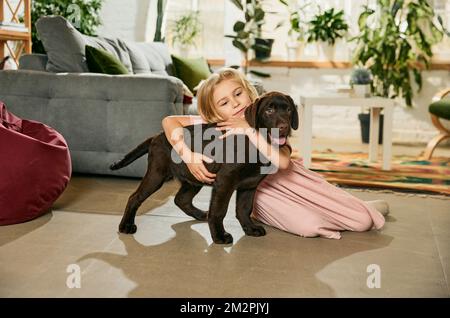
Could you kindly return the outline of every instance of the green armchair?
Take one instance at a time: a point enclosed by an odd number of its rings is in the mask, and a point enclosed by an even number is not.
[[[429,141],[425,150],[424,159],[428,160],[432,157],[432,153],[440,142],[450,137],[450,131],[441,124],[440,119],[450,120],[450,98],[444,98],[448,95],[450,95],[450,87],[439,92],[435,95],[433,99],[433,103],[429,106],[429,110],[432,122],[435,127],[439,130],[439,134]]]

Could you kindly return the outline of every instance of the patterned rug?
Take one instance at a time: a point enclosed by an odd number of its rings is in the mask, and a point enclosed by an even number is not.
[[[440,157],[433,158],[428,161],[409,156],[395,156],[392,160],[392,171],[383,171],[381,168],[381,163],[369,163],[367,153],[339,153],[331,152],[313,152],[311,169],[323,175],[329,182],[340,185],[359,187],[390,189],[412,192],[438,193],[450,196],[450,158]]]

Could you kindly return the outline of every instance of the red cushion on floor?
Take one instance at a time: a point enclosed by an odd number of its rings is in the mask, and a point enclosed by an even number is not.
[[[0,225],[15,224],[33,219],[45,213],[62,193],[70,180],[71,172],[71,162],[69,150],[66,142],[62,135],[50,127],[35,121],[22,119],[7,111],[5,105],[0,102]]]

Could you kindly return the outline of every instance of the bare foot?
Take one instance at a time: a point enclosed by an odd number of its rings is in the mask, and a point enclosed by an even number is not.
[[[380,212],[383,216],[387,216],[389,213],[389,206],[387,202],[383,200],[374,200],[372,201],[366,201],[366,203],[370,205]]]

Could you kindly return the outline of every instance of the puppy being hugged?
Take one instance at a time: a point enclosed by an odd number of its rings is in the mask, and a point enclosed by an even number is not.
[[[250,217],[252,210],[254,193],[259,182],[266,176],[270,163],[249,140],[248,135],[230,135],[223,139],[216,138],[223,132],[215,130],[216,123],[193,125],[185,127],[185,142],[195,152],[201,151],[208,156],[208,149],[214,161],[210,163],[205,163],[207,170],[216,174],[215,181],[210,185],[213,187],[208,211],[203,211],[195,207],[192,201],[195,196],[206,183],[201,183],[192,175],[184,162],[180,159],[163,133],[151,137],[129,153],[124,158],[110,166],[110,170],[116,170],[126,166],[148,152],[148,169],[137,190],[130,196],[122,219],[119,228],[119,232],[131,234],[136,232],[135,217],[138,208],[147,198],[159,189],[167,181],[176,178],[181,182],[181,187],[175,197],[175,204],[188,215],[198,220],[207,220],[212,238],[215,243],[222,244],[232,243],[233,239],[231,235],[224,230],[223,221],[227,211],[229,202],[233,192],[237,190],[236,215],[246,235],[255,236],[262,236],[266,234],[263,227],[255,224]],[[298,129],[298,115],[296,107],[291,97],[278,92],[271,92],[263,95],[245,109],[245,118],[251,127],[264,134],[268,143],[276,144],[280,147],[288,146],[286,141],[292,129]],[[206,138],[205,131],[216,131],[208,135],[215,138]]]

